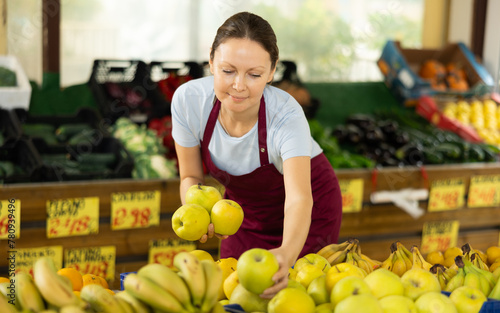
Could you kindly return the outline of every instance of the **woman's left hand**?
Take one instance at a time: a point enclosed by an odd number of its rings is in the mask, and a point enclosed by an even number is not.
[[[275,295],[281,290],[287,287],[288,283],[289,269],[293,264],[295,260],[290,260],[290,257],[283,248],[279,248],[268,250],[275,255],[277,259],[279,264],[279,268],[273,277],[274,285],[266,289],[260,296],[266,299],[271,299]]]
[[[215,233],[214,228],[214,226],[211,222],[208,227],[207,234],[205,234],[199,239],[200,243],[204,243],[208,241],[207,240],[214,237],[215,236],[221,240],[226,239],[230,236],[226,235],[222,235]]]

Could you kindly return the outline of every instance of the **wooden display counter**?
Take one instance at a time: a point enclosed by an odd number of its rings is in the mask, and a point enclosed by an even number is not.
[[[21,209],[20,238],[14,240],[16,249],[58,245],[62,245],[64,249],[111,245],[116,247],[116,260],[114,288],[119,288],[120,273],[136,270],[148,261],[149,240],[155,239],[177,238],[171,227],[171,215],[180,206],[179,187],[179,180],[126,180],[89,181],[76,182],[4,185],[0,187],[0,200],[17,199],[21,200]],[[461,245],[467,242],[474,248],[483,250],[492,245],[497,245],[499,241],[500,207],[489,207],[471,208],[467,207],[467,194],[471,177],[482,175],[500,175],[500,163],[438,166],[427,166],[424,171],[413,167],[380,169],[376,171],[368,170],[337,170],[337,175],[340,180],[363,179],[363,204],[360,212],[344,213],[340,236],[340,242],[354,236],[359,239],[363,253],[375,259],[382,260],[388,257],[390,244],[398,239],[408,247],[415,245],[420,246],[423,226],[426,222],[459,220],[460,228],[457,245]],[[428,188],[434,180],[465,178],[465,205],[461,209],[426,213],[417,220],[392,203],[372,204],[369,197],[373,191],[395,191],[407,188]],[[69,237],[46,238],[46,204],[48,200],[81,197],[99,197],[99,234]],[[160,225],[142,229],[120,230],[112,230],[110,226],[110,200],[113,192],[151,191],[158,189],[161,193]],[[4,277],[7,272],[7,240],[0,240],[5,247],[0,250],[0,275]],[[208,251],[217,258],[219,243],[218,239],[212,239],[204,244],[197,243],[197,247]],[[427,209],[428,200],[419,202],[420,208]],[[213,179],[208,179],[207,184],[219,186]],[[497,187],[496,198],[500,197]]]

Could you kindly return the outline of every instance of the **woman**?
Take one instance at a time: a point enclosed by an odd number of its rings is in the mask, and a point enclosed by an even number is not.
[[[211,48],[209,64],[212,76],[190,81],[180,86],[175,92],[172,103],[173,132],[179,164],[181,201],[190,186],[204,182],[203,163],[212,176],[225,186],[225,197],[236,201],[243,207],[245,216],[243,223],[238,232],[230,237],[214,234],[213,224],[199,241],[204,242],[215,235],[221,239],[221,257],[238,257],[246,250],[256,247],[268,249],[277,257],[281,269],[274,276],[275,285],[267,289],[262,296],[269,298],[287,285],[288,270],[298,258],[308,253],[315,252],[327,244],[337,242],[341,219],[342,208],[340,190],[333,170],[319,146],[311,137],[307,120],[301,107],[294,98],[280,89],[270,86],[278,59],[278,49],[274,32],[268,22],[256,15],[243,11],[232,16],[219,28]]]

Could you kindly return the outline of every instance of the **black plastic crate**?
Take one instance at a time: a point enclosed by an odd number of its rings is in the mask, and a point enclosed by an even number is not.
[[[161,94],[158,90],[156,85],[150,78],[149,66],[145,62],[138,60],[94,60],[92,73],[88,83],[94,97],[99,106],[104,117],[109,118],[113,124],[119,117],[127,117],[136,122],[141,123],[146,122],[155,117],[161,117],[170,114],[170,105]]]
[[[13,113],[18,121],[21,132],[24,136],[39,140],[45,140],[47,145],[58,145],[63,147],[69,144],[71,136],[65,139],[61,138],[57,139],[55,131],[62,125],[68,125],[73,126],[82,125],[89,128],[88,129],[77,132],[82,140],[94,142],[100,138],[107,136],[109,136],[108,128],[110,124],[107,120],[102,117],[96,109],[83,107],[79,109],[75,114],[61,115],[32,115],[27,111],[23,109],[14,109]],[[42,135],[42,131],[27,134],[23,128],[30,125],[45,125],[49,126],[53,129],[51,139],[50,141],[47,137]]]
[[[0,162],[10,162],[13,166],[8,169],[7,171],[3,165],[0,173],[0,182],[5,184],[20,183],[39,182],[41,178],[41,173],[42,165],[40,156],[34,146],[33,142],[30,139],[22,138],[13,143],[12,145],[0,147]]]
[[[22,130],[21,130],[19,122],[15,114],[13,114],[12,110],[0,109],[0,147],[7,147],[11,146],[17,142],[20,138],[22,134]]]
[[[40,156],[42,167],[42,176],[44,181],[67,181],[104,179],[131,178],[131,174],[134,167],[133,158],[118,139],[111,137],[104,137],[93,143],[83,144],[75,146],[49,146],[42,140],[33,139],[33,143]],[[97,159],[105,154],[112,155],[113,159],[105,168],[96,166],[100,163]],[[84,165],[82,158],[86,160]]]

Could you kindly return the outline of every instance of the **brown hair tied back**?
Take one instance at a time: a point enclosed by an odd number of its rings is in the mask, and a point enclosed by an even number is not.
[[[248,12],[241,12],[235,14],[227,19],[218,29],[211,48],[210,59],[213,60],[215,51],[219,45],[232,38],[247,38],[258,43],[269,53],[271,61],[271,70],[275,67],[279,57],[279,49],[278,49],[276,36],[270,24],[265,20],[259,16]]]

